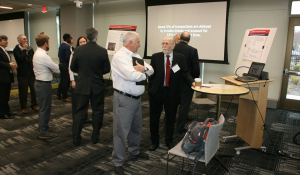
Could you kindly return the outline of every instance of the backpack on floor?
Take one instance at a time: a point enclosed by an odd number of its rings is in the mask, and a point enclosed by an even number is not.
[[[206,137],[209,131],[210,126],[213,125],[218,124],[218,120],[217,122],[216,120],[211,118],[207,118],[204,122],[200,122],[194,121],[190,124],[186,133],[183,139],[182,145],[181,146],[184,151],[187,155],[191,153],[198,153],[195,159],[195,163],[196,162],[203,156],[205,151],[204,149],[205,147]]]

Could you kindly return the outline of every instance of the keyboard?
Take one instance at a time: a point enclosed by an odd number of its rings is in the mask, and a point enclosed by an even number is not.
[[[245,82],[249,82],[258,81],[258,79],[254,77],[248,76],[245,76],[241,77],[237,77],[234,79],[240,81]]]

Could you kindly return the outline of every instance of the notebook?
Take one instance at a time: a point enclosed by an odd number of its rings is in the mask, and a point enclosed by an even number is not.
[[[144,60],[136,57],[132,57],[133,65],[134,67],[136,65],[136,61],[140,64],[144,66]],[[136,82],[136,85],[147,85],[147,79],[145,80],[143,80],[139,82]]]
[[[241,77],[236,77],[235,79],[239,81],[245,82],[249,82],[258,81],[260,79],[262,71],[265,65],[264,63],[252,62],[252,63],[247,74],[243,74],[245,75]]]

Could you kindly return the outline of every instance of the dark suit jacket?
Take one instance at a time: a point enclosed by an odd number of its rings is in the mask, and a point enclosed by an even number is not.
[[[103,79],[103,75],[110,72],[110,64],[107,52],[107,50],[93,42],[88,42],[87,44],[77,47],[74,52],[70,68],[74,72],[79,73],[76,82],[75,93],[79,94],[88,95],[93,94],[97,94],[103,92],[105,88],[105,85]]]
[[[0,83],[7,83],[14,82],[13,72],[12,74],[11,71],[12,70],[9,65],[9,59],[6,54],[3,50],[4,49],[0,48]]]
[[[186,63],[188,67],[190,73],[193,79],[198,78],[199,78],[200,72],[200,68],[198,54],[197,49],[194,48],[188,45],[186,42],[182,41],[177,44],[176,45],[173,51],[174,52],[180,53],[184,55],[185,55],[186,59]]]
[[[180,89],[181,79],[184,79],[186,83],[190,86],[191,86],[194,81],[192,77],[190,76],[186,63],[184,55],[177,53],[173,52],[173,56],[172,67],[178,64],[180,70],[175,73],[174,74],[172,68],[170,72],[169,87],[171,98],[174,102],[179,103],[180,97]],[[154,70],[154,74],[153,75],[149,77],[149,86],[148,91],[150,98],[152,97],[156,98],[157,97],[162,96],[164,82],[165,72],[164,58],[164,54],[163,52],[159,52],[152,55],[151,64]]]
[[[70,56],[71,55],[70,46],[66,43],[62,43],[59,48],[58,56],[59,58],[60,63],[62,63],[69,64]]]
[[[16,45],[16,46],[13,51],[15,59],[18,65],[17,72],[17,76],[34,76],[33,67],[32,59],[34,54],[34,52],[32,48],[28,51],[28,56],[26,59],[26,54],[27,50],[23,50],[18,46],[20,45]]]

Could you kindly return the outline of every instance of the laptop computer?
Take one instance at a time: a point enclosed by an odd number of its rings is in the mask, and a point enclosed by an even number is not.
[[[258,81],[260,79],[262,71],[265,65],[264,63],[254,62],[253,61],[249,69],[248,73],[241,77],[236,77],[235,79],[239,81],[245,82],[249,82]]]

